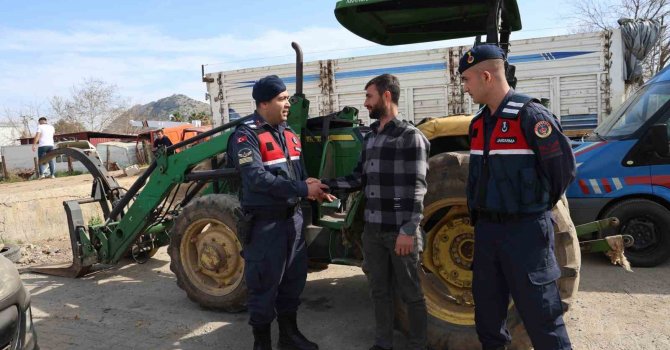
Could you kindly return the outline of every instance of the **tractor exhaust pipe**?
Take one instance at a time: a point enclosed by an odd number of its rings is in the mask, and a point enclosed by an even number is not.
[[[301,48],[299,44],[293,41],[291,45],[296,53],[296,95],[303,95],[303,53]]]

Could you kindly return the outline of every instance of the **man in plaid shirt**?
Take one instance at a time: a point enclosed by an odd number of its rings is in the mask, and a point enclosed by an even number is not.
[[[369,81],[365,87],[366,93],[365,106],[369,111],[371,119],[378,119],[371,126],[372,131],[365,136],[363,150],[358,163],[352,174],[336,179],[324,179],[323,183],[332,189],[363,190],[366,198],[365,215],[365,226],[362,240],[365,258],[363,268],[368,278],[373,302],[376,322],[375,344],[370,350],[392,349],[393,335],[393,288],[394,283],[407,307],[409,322],[408,349],[425,349],[427,316],[425,302],[418,275],[419,259],[422,242],[420,226],[423,208],[423,198],[426,192],[426,175],[428,168],[429,142],[421,132],[410,124],[397,119],[400,88],[397,77],[385,73]]]

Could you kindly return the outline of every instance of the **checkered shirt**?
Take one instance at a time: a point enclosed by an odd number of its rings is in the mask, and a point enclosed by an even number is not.
[[[372,131],[365,136],[363,150],[358,163],[352,174],[334,179],[326,179],[322,181],[333,189],[341,189],[353,191],[363,189],[366,201],[364,215],[367,228],[381,232],[397,232],[409,235],[417,234],[423,215],[423,199],[426,192],[426,177],[430,144],[424,135],[411,124],[394,118],[386,124],[383,130],[378,131],[379,120],[371,125]]]

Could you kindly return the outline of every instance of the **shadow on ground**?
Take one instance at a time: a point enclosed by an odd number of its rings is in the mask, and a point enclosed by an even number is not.
[[[670,294],[670,262],[666,262],[658,266],[650,268],[634,267],[632,273],[626,271],[619,266],[615,266],[610,263],[608,258],[602,254],[594,253],[592,254],[582,254],[582,265],[579,291],[594,292],[622,293],[629,294]]]
[[[80,279],[71,279],[27,273],[21,276],[31,293],[34,317],[41,346],[45,349],[252,349],[251,329],[247,324],[248,314],[244,312],[234,314],[203,309],[188,299],[183,291],[177,287],[175,277],[169,270],[169,256],[162,250],[143,266],[128,262]],[[309,274],[299,317],[299,323],[305,334],[317,341],[323,349],[368,349],[373,340],[373,316],[368,296],[367,281],[358,267],[332,266],[326,270]],[[273,328],[273,341],[277,339],[276,323]],[[401,335],[396,334],[398,346],[403,343]]]

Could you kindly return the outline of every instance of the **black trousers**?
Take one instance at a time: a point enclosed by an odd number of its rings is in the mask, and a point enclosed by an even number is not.
[[[303,218],[300,209],[289,219],[263,219],[255,221],[251,230],[251,238],[243,253],[245,261],[245,279],[248,289],[248,300],[247,304],[250,317],[249,323],[253,326],[263,325],[271,323],[278,314],[296,312],[300,303],[299,298],[305,286],[307,273],[307,260],[306,247],[302,231]]]
[[[503,346],[511,340],[506,324],[507,314],[511,296],[520,314],[526,329],[535,349],[540,350],[556,350],[571,349],[571,345],[563,319],[563,310],[556,281],[561,275],[554,254],[554,234],[550,211],[538,215],[504,223],[487,221],[483,219],[478,220],[475,229],[475,251],[473,265],[473,295],[475,303],[475,317],[477,333],[484,349],[495,349]]]

